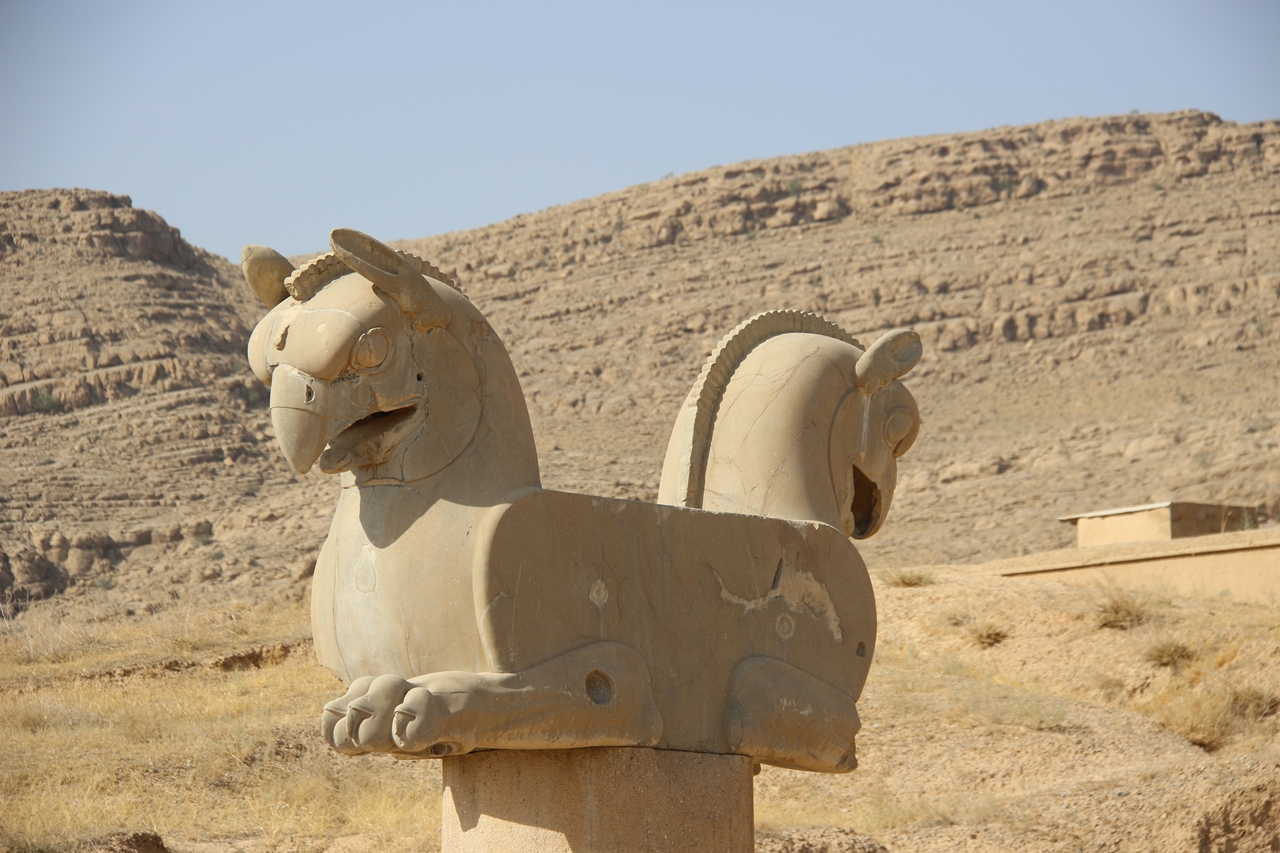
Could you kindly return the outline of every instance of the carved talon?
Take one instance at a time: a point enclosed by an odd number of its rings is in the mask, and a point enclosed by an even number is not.
[[[401,707],[396,711],[393,722],[392,738],[397,747],[406,752],[415,752],[407,735],[408,725],[416,720],[416,714]]]
[[[359,707],[358,700],[348,706],[345,720],[347,736],[356,747],[361,747],[360,736],[360,727],[364,721],[374,716],[374,711]]]
[[[345,694],[340,698],[325,704],[322,716],[322,737],[339,753],[350,755],[358,755],[364,751],[350,738],[347,717],[349,704],[366,693],[375,678],[367,676],[356,679]]]
[[[348,737],[363,752],[391,752],[397,749],[392,737],[392,724],[395,710],[413,687],[411,683],[396,675],[383,675],[373,680],[365,694],[350,702],[347,708],[346,725]]]
[[[449,720],[450,710],[444,707],[440,698],[424,687],[415,687],[405,695],[403,703],[396,709],[392,735],[396,745],[403,752],[416,754],[423,753],[436,757],[470,752],[476,744],[463,742],[457,738],[447,739],[442,738],[441,724]]]

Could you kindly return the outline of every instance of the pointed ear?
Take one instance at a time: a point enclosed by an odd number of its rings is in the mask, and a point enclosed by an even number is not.
[[[268,308],[273,308],[289,296],[284,286],[284,281],[294,270],[294,266],[282,255],[269,247],[251,244],[244,247],[242,254],[242,269],[246,279],[254,292]]]
[[[424,276],[396,251],[366,234],[353,229],[337,228],[330,233],[330,243],[337,257],[349,268],[367,279],[393,299],[418,331],[444,327],[451,321],[451,311]]]

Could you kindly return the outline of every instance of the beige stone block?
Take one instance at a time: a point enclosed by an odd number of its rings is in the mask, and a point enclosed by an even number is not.
[[[639,748],[592,748],[567,750],[481,752],[443,760],[442,853],[620,853],[643,850],[647,853],[750,853],[754,843],[752,763],[746,756],[728,756]]]
[[[1033,554],[989,564],[987,569],[1007,577],[1042,578],[1096,588],[1116,586],[1162,596],[1172,595],[1244,601],[1273,606],[1280,602],[1280,529],[1266,528],[1169,540],[1098,545]]]
[[[1251,507],[1216,505],[1185,502],[1166,502],[1065,517],[1059,520],[1077,525],[1077,546],[1082,547],[1138,542],[1161,541],[1252,529],[1257,527],[1257,511]]]
[[[1082,547],[1131,542],[1167,540],[1172,538],[1169,506],[1144,511],[1127,513],[1118,515],[1080,518],[1077,523],[1077,546]]]

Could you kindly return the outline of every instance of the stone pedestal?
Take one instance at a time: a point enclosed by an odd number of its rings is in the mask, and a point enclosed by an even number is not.
[[[443,759],[442,853],[678,853],[751,853],[754,843],[752,762],[748,757],[638,748],[605,747],[563,750],[487,751]]]

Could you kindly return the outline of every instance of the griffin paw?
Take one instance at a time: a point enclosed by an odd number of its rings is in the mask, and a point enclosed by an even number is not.
[[[328,743],[338,752],[349,755],[356,755],[374,752],[395,752],[396,745],[392,737],[392,725],[395,712],[413,685],[399,676],[385,675],[377,677],[363,677],[354,681],[346,694],[323,707],[322,733]]]
[[[425,754],[435,758],[470,752],[475,748],[475,741],[459,731],[451,732],[452,737],[446,735],[444,730],[452,712],[437,694],[424,687],[415,687],[406,694],[403,701],[395,711],[392,730],[392,737],[395,744],[402,752],[413,754]]]

